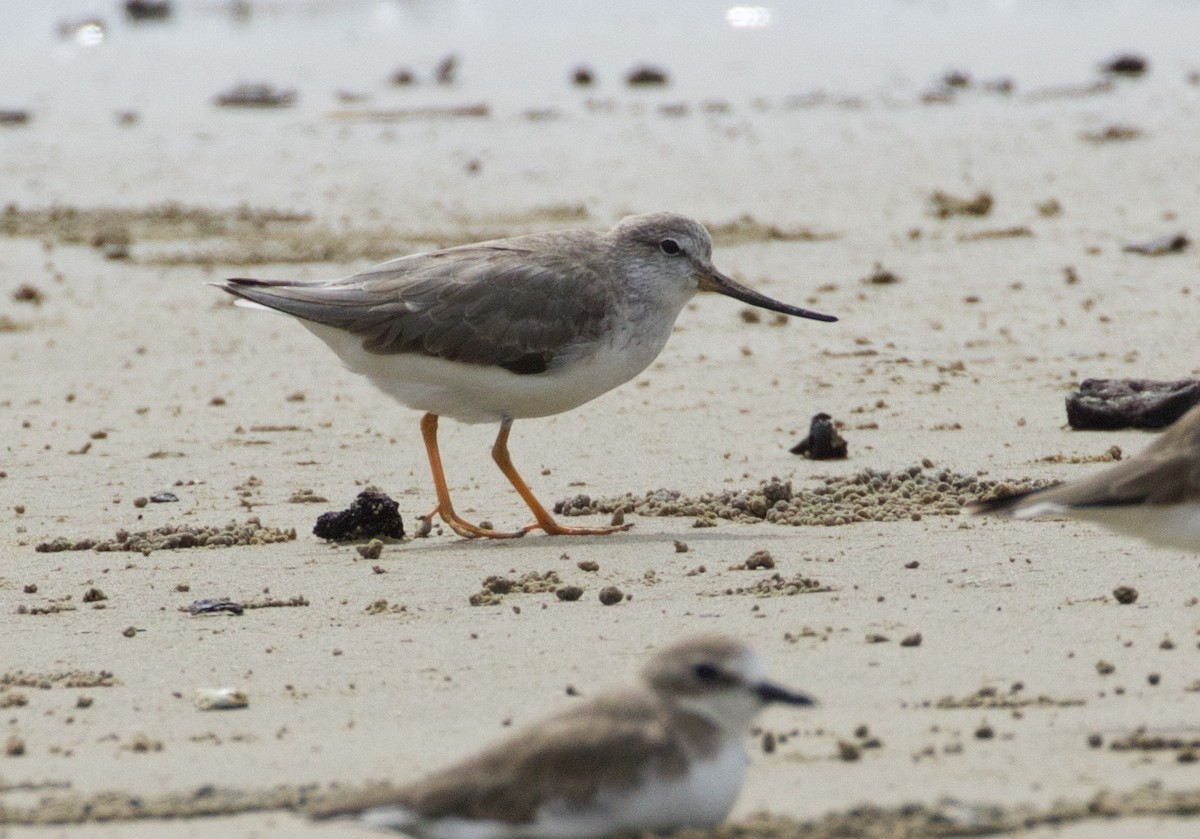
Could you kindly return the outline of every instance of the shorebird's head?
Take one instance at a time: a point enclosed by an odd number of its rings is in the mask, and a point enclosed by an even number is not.
[[[696,291],[715,292],[758,307],[794,316],[829,322],[836,321],[836,317],[818,313],[781,302],[746,287],[716,269],[712,263],[712,240],[707,230],[700,223],[676,213],[660,212],[626,217],[614,227],[611,233],[618,251],[626,258],[635,260],[641,274],[658,279],[685,291],[689,296]]]
[[[809,706],[816,704],[810,696],[783,688],[767,680],[757,655],[751,648],[734,639],[716,634],[686,639],[660,650],[643,668],[642,677],[649,687],[672,704],[703,717],[727,731],[743,733],[764,706],[773,703]]]

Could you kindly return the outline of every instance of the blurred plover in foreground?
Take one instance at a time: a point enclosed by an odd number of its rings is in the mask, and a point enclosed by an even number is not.
[[[424,412],[421,427],[437,495],[437,505],[424,519],[439,515],[453,531],[465,537],[515,537],[535,529],[566,535],[610,533],[628,526],[576,527],[561,525],[537,499],[512,464],[506,444],[513,419],[547,416],[570,410],[626,382],[646,368],[661,352],[684,305],[699,291],[712,291],[783,314],[825,321],[837,319],[785,304],[743,286],[712,267],[710,236],[702,225],[679,214],[653,213],[626,218],[606,233],[576,230],[527,235],[402,257],[344,279],[313,283],[282,280],[232,279],[213,284],[255,305],[293,315],[330,346],[350,370],[363,375],[402,404]],[[468,423],[495,422],[501,426],[492,450],[493,459],[529,508],[536,521],[519,530],[505,533],[466,522],[453,509],[437,443],[437,426],[440,415]]]
[[[1144,450],[1116,466],[1086,478],[1034,491],[1015,493],[974,504],[972,510],[978,513],[1003,513],[1022,519],[1048,515],[1067,516],[1098,523],[1125,534],[1136,536],[1159,546],[1200,551],[1200,405],[1190,410]]]
[[[421,839],[586,839],[625,832],[664,831],[684,827],[711,827],[726,818],[740,792],[747,760],[743,742],[754,716],[770,702],[812,706],[812,698],[767,682],[755,651],[735,640],[718,635],[683,640],[656,653],[643,668],[638,686],[589,699],[529,727],[473,757],[406,787],[372,790],[322,804],[309,813],[315,818],[356,817],[369,826],[403,832]]]

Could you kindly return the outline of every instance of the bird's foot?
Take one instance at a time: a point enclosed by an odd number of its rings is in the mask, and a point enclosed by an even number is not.
[[[542,530],[548,535],[563,535],[572,536],[595,535],[605,535],[617,532],[626,531],[633,527],[633,522],[618,525],[589,527],[585,526],[565,526],[551,518],[544,522],[536,521],[531,523],[522,528],[522,532],[526,533],[535,530]]]
[[[435,515],[440,516],[447,526],[458,535],[468,539],[480,538],[503,539],[519,538],[524,536],[528,530],[524,529],[516,531],[500,531],[479,526],[466,521],[452,511],[447,514],[438,507],[426,515],[421,517],[423,531],[432,526],[432,520]]]

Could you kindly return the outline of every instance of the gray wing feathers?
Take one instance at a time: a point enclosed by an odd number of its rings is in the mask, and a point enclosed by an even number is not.
[[[676,777],[687,769],[688,749],[670,727],[664,709],[652,702],[619,706],[601,696],[579,708],[550,719],[457,765],[436,773],[406,788],[382,787],[330,801],[309,811],[316,818],[349,815],[380,807],[402,807],[418,818],[434,819],[453,815],[518,824],[533,820],[541,803],[552,799],[568,806],[587,806],[602,788],[626,787],[640,778],[643,767],[662,776]]]
[[[231,293],[295,316],[361,335],[367,351],[383,354],[416,352],[464,362],[508,366],[539,358],[544,365],[575,342],[594,336],[602,328],[612,291],[595,272],[564,256],[559,248],[533,248],[493,245],[476,245],[401,258],[342,280],[314,284],[253,280],[231,280],[221,286]],[[583,239],[578,245],[600,248],[600,243]]]

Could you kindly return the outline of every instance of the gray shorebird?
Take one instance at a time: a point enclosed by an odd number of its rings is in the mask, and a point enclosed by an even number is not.
[[[757,655],[748,646],[725,636],[700,636],[665,647],[646,663],[637,686],[588,699],[521,731],[477,755],[407,786],[379,788],[328,800],[309,811],[314,819],[353,817],[372,827],[395,830],[422,839],[587,839],[618,834],[714,826],[728,815],[742,787],[747,759],[743,742],[754,717],[769,702],[803,706],[816,704],[810,697],[766,681]]]
[[[971,509],[977,513],[1001,513],[1023,519],[1049,515],[1066,516],[1098,523],[1118,532],[1139,537],[1155,545],[1200,552],[1200,405],[1192,408],[1141,452],[1116,466],[1082,479],[1032,491],[1016,493],[975,503]]]
[[[701,224],[675,213],[653,213],[628,217],[606,232],[576,230],[533,234],[402,257],[343,279],[312,283],[282,280],[232,279],[213,284],[255,305],[292,315],[330,346],[347,366],[408,407],[424,412],[421,427],[436,490],[437,505],[424,519],[439,515],[454,532],[466,537],[514,538],[536,528],[558,535],[604,534],[629,527],[575,527],[559,524],[534,495],[511,462],[506,442],[514,419],[549,416],[572,409],[635,377],[659,355],[683,306],[699,291],[717,292],[752,305],[798,317],[833,322],[836,318],[782,303],[743,286],[712,267],[710,235]],[[501,427],[492,449],[493,459],[532,512],[536,521],[515,532],[501,532],[466,522],[453,509],[437,443],[438,420],[442,415],[467,423],[496,422]]]

